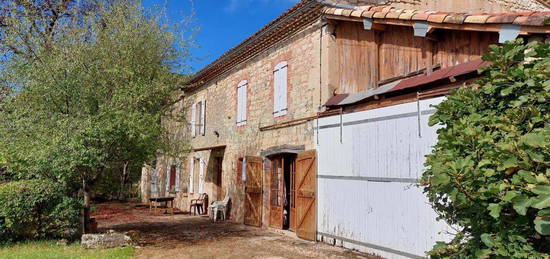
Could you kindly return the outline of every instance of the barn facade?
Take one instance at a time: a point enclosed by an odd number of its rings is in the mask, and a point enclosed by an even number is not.
[[[445,223],[435,221],[435,215],[417,183],[423,171],[424,157],[437,140],[436,128],[428,126],[427,120],[435,111],[433,106],[442,101],[449,90],[468,85],[478,76],[477,69],[488,64],[480,60],[490,45],[522,37],[528,40],[548,40],[549,26],[543,25],[549,14],[543,1],[495,1],[489,9],[486,1],[471,1],[471,12],[481,9],[483,13],[455,12],[462,7],[447,4],[454,1],[343,1],[322,1],[304,0],[195,75],[186,87],[183,100],[177,104],[180,111],[186,113],[190,123],[184,125],[168,124],[176,132],[190,141],[191,151],[184,160],[161,156],[154,167],[144,168],[142,184],[143,197],[175,195],[178,208],[188,211],[189,201],[206,192],[211,200],[222,200],[227,194],[231,199],[231,220],[254,226],[279,229],[294,232],[299,237],[374,253],[389,258],[423,258],[436,241],[450,239],[444,232],[452,230]]]

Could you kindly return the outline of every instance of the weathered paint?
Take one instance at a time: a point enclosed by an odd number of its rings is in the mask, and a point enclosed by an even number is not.
[[[429,117],[435,111],[432,105],[441,102],[442,98],[419,101],[420,113],[416,102],[359,112],[323,118],[319,120],[318,167],[318,239],[327,242],[367,252],[373,252],[387,258],[407,258],[424,257],[426,252],[439,240],[448,240],[450,236],[439,232],[451,231],[445,223],[436,221],[436,214],[430,206],[426,197],[417,183],[424,169],[425,156],[437,140],[436,128],[427,126]],[[420,128],[418,121],[418,114],[420,114]]]

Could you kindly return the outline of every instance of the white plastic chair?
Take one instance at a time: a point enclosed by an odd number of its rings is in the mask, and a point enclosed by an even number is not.
[[[230,199],[229,194],[226,194],[224,200],[220,201],[213,201],[209,207],[211,211],[210,216],[213,221],[216,222],[218,217],[218,212],[221,212],[223,220],[226,220],[226,216],[228,204]]]

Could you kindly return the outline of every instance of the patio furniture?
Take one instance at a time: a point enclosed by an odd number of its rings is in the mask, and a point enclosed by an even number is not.
[[[215,222],[217,221],[218,217],[218,212],[221,212],[221,217],[222,215],[223,220],[226,220],[226,215],[228,206],[230,199],[229,194],[226,194],[224,200],[220,201],[215,201],[209,206],[210,210],[210,218]]]
[[[157,204],[162,202],[166,203],[166,208],[165,213],[167,213],[168,203],[170,203],[171,210],[171,214],[174,215],[174,201],[175,197],[158,197],[154,198],[150,198],[149,201],[149,209],[150,213],[151,211],[154,206],[154,212],[153,212],[156,216],[157,212]]]
[[[193,213],[193,215],[196,215],[198,212],[198,215],[201,215],[205,213],[206,211],[206,206],[208,203],[208,194],[204,193],[200,194],[200,195],[198,199],[192,199],[190,202],[190,207],[189,211]]]

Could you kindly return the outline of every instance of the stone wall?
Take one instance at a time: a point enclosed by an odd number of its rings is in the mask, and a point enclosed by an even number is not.
[[[321,92],[321,57],[321,24],[314,24],[291,37],[282,41],[259,55],[241,64],[198,89],[188,93],[183,101],[179,103],[189,120],[192,104],[201,101],[206,101],[206,120],[205,135],[189,138],[193,149],[201,149],[226,145],[225,149],[220,149],[191,152],[181,164],[180,185],[184,187],[177,193],[176,206],[183,210],[188,210],[189,200],[199,197],[196,189],[194,193],[187,193],[190,171],[190,159],[201,158],[204,162],[206,169],[204,191],[209,194],[211,201],[218,197],[223,197],[228,191],[232,200],[231,219],[240,222],[244,222],[244,182],[237,171],[239,159],[246,156],[260,156],[260,152],[271,147],[286,145],[303,145],[307,149],[314,149],[314,130],[312,121],[301,122],[295,125],[261,132],[260,127],[316,115],[322,103],[328,99],[328,91]],[[281,61],[288,61],[288,114],[277,118],[273,118],[273,69]],[[237,84],[243,80],[248,80],[247,124],[243,126],[236,126]],[[222,170],[222,186],[221,190],[213,183],[214,157],[223,157]],[[161,187],[166,183],[166,168],[174,163],[175,159],[160,157],[157,162]],[[263,175],[264,188],[263,215],[264,226],[268,225],[269,175]],[[189,125],[177,129],[184,129],[184,139],[190,135]]]

